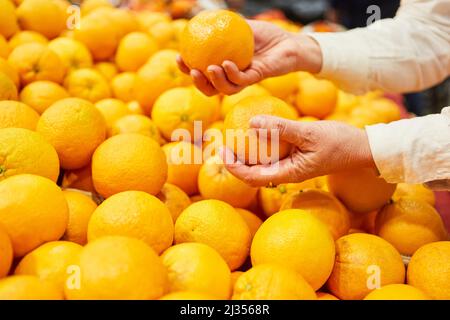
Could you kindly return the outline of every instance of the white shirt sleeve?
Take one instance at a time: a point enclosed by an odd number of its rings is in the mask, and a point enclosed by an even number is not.
[[[435,114],[423,117],[402,120],[386,124],[379,124],[366,127],[373,158],[381,176],[387,181],[393,183],[405,182],[413,184],[422,183],[427,183],[434,189],[443,189],[450,190],[450,106],[443,109],[441,114]]]
[[[321,45],[323,57],[323,65],[319,76],[335,81],[342,89],[354,93],[362,93],[374,89],[381,89],[388,92],[397,92],[402,93],[416,91],[430,87],[444,80],[450,73],[450,0],[403,0],[395,18],[377,21],[366,28],[361,28],[339,33],[314,33],[310,35]]]

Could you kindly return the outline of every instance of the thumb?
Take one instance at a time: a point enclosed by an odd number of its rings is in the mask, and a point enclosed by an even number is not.
[[[279,135],[280,139],[292,144],[298,144],[301,140],[301,136],[300,132],[301,128],[301,124],[299,122],[278,117],[265,115],[259,115],[254,117],[250,121],[250,127],[257,129],[263,129],[267,130],[269,136],[272,130],[277,130]]]

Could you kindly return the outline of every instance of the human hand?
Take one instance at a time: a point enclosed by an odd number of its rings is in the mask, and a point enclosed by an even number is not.
[[[293,149],[288,157],[274,164],[249,166],[235,159],[232,149],[227,148],[223,149],[222,156],[227,168],[231,173],[251,186],[266,186],[271,183],[275,185],[283,183],[296,183],[316,177],[354,168],[375,167],[366,132],[362,130],[343,123],[332,121],[298,122],[271,116],[257,116],[251,119],[251,127],[257,130],[278,130],[280,139],[293,145]]]
[[[213,65],[209,66],[206,75],[200,71],[195,69],[190,70],[179,55],[177,60],[180,70],[187,74],[190,74],[196,87],[206,95],[211,96],[219,93],[223,93],[229,95],[237,93],[246,87],[269,77],[277,76],[296,71],[307,71],[313,73],[319,72],[322,66],[322,55],[320,47],[317,42],[308,36],[303,34],[294,34],[287,32],[276,26],[270,23],[261,21],[247,20],[253,31],[255,43],[255,50],[253,59],[251,64],[245,71],[240,71],[234,62],[228,61],[224,61],[221,66]]]

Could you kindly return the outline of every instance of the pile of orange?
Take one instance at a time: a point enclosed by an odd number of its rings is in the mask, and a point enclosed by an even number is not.
[[[192,80],[178,69],[175,59],[180,52],[188,66],[204,70],[210,65],[232,60],[243,70],[251,63],[254,48],[252,30],[241,15],[223,10],[202,13],[191,20],[173,20],[166,14],[145,10],[137,12],[116,8],[106,0],[85,0],[81,8],[81,28],[67,29],[67,0],[0,0],[0,299],[328,299],[450,299],[450,242],[442,220],[434,207],[434,194],[422,185],[388,184],[370,169],[346,172],[301,182],[261,188],[252,188],[228,172],[217,151],[226,142],[244,162],[251,156],[249,143],[240,146],[223,138],[224,129],[248,130],[250,117],[263,113],[300,121],[339,120],[359,126],[399,119],[397,107],[376,92],[361,96],[353,96],[341,91],[332,83],[301,72],[266,80],[235,95],[206,97],[192,85]],[[290,145],[284,144],[270,151],[283,157],[290,153]],[[273,22],[290,31],[297,31],[298,27],[286,22]],[[411,256],[408,268],[403,264],[402,256]],[[251,133],[245,131],[244,142],[250,142]],[[270,147],[258,143],[256,148]]]

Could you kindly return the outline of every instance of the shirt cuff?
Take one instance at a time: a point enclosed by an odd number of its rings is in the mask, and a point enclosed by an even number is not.
[[[369,89],[370,55],[370,49],[363,47],[364,41],[358,41],[360,35],[352,30],[344,33],[311,33],[310,36],[317,41],[321,48],[323,61],[321,72],[316,76],[328,79],[336,83],[339,87],[345,91],[357,94],[365,93]]]

